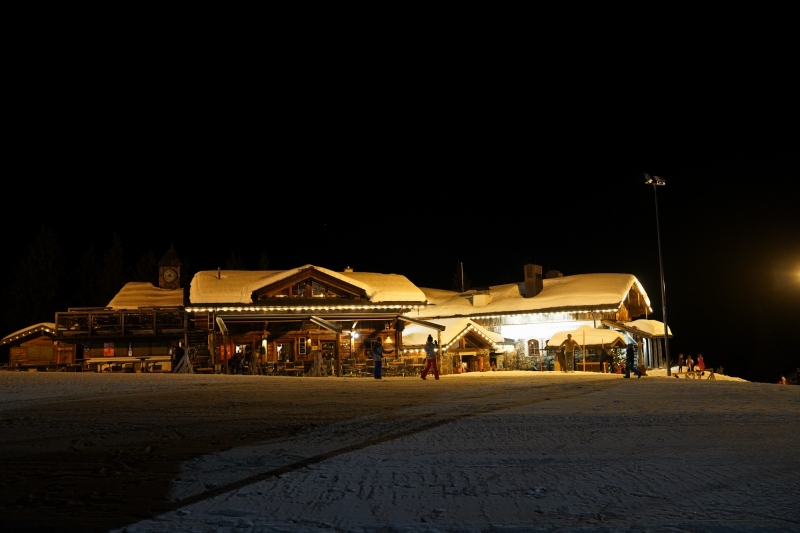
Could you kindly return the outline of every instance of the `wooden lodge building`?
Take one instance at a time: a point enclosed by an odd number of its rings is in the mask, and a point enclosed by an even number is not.
[[[0,340],[0,346],[7,346],[9,350],[9,368],[15,368],[37,370],[43,370],[74,367],[76,363],[76,346],[56,339],[55,323],[40,323],[10,334]]]
[[[525,281],[465,293],[417,287],[403,275],[356,272],[349,268],[339,272],[310,264],[283,271],[214,270],[197,272],[185,288],[178,255],[171,249],[159,263],[159,286],[144,282],[127,283],[105,308],[73,308],[57,313],[47,338],[64,355],[58,358],[87,370],[170,371],[173,348],[180,343],[191,355],[194,371],[217,373],[263,373],[308,374],[315,362],[323,361],[329,375],[361,375],[369,363],[372,344],[380,337],[388,360],[385,368],[417,368],[425,362],[422,348],[429,333],[439,344],[439,366],[442,374],[503,368],[522,351],[523,358],[536,359],[549,338],[557,332],[585,325],[604,328],[623,327],[633,318],[650,313],[650,302],[638,279],[628,274],[590,274],[571,276],[550,273],[544,280],[539,265],[525,265]],[[634,339],[633,328],[621,332]]]

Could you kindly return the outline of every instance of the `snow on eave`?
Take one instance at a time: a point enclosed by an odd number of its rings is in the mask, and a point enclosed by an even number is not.
[[[623,322],[624,326],[637,330],[654,337],[664,337],[664,323],[658,320],[646,319],[636,320],[627,322]],[[671,338],[673,333],[670,327],[666,326]]]
[[[561,343],[567,339],[567,335],[571,333],[573,340],[584,346],[584,338],[585,340],[585,345],[599,345],[604,344],[609,347],[615,340],[619,340],[625,345],[626,339],[620,332],[609,329],[596,329],[590,326],[584,325],[572,330],[565,330],[554,333],[546,343],[546,347],[560,346]]]
[[[179,307],[183,305],[183,299],[184,289],[165,289],[157,287],[148,282],[130,282],[125,285],[109,303],[107,307],[116,310],[161,307]]]
[[[281,271],[251,271],[229,270],[200,271],[194,277],[190,285],[190,300],[193,305],[204,304],[253,304],[252,296],[255,291],[307,270],[312,269],[364,290],[371,302],[396,302],[425,303],[425,295],[404,276],[393,274],[384,274],[360,272],[339,272],[308,264],[297,268]]]
[[[500,315],[571,312],[616,312],[624,302],[634,284],[641,294],[647,306],[650,307],[650,300],[638,279],[630,274],[603,273],[605,274],[583,274],[553,278],[543,280],[543,288],[539,295],[529,298],[524,298],[524,283],[514,283],[489,287],[491,302],[482,306],[473,306],[470,300],[470,294],[444,290],[423,288],[430,305],[419,312],[418,318],[477,317]]]
[[[14,332],[0,339],[0,345],[9,343],[39,332],[43,332],[45,334],[50,334],[55,335],[55,323],[43,322],[35,324]]]
[[[441,333],[441,341],[443,346],[447,346],[455,339],[469,332],[469,330],[474,330],[476,334],[484,338],[487,342],[495,344],[500,344],[504,343],[506,339],[500,334],[491,331],[469,319],[465,318],[447,318],[443,319],[433,320],[429,322],[446,327]],[[413,323],[407,323],[403,330],[402,338],[404,347],[420,347],[425,344],[428,334],[432,335],[435,340],[438,336],[437,333],[431,329],[422,325]]]

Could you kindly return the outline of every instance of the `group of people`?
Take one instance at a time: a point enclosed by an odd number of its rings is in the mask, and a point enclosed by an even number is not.
[[[684,359],[684,354],[679,354],[678,359],[678,373],[682,373],[685,365],[687,373],[698,372],[702,375],[705,373],[705,363],[702,354],[697,355],[697,360],[693,359],[691,355],[687,355]]]
[[[421,376],[424,381],[429,372],[433,371],[436,380],[439,380],[439,372],[436,360],[436,353],[438,349],[438,343],[434,341],[431,335],[428,335],[424,348],[426,355],[426,364]],[[384,349],[380,337],[378,337],[372,346],[372,356],[374,364],[374,378],[379,380],[382,379],[382,369]]]

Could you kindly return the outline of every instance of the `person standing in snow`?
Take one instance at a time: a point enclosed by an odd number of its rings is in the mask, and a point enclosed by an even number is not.
[[[572,339],[572,335],[568,334],[566,340],[561,343],[560,347],[563,347],[565,351],[565,371],[574,371],[575,349],[580,347],[579,343]]]
[[[425,380],[428,373],[432,369],[436,380],[439,380],[439,373],[436,358],[436,346],[433,342],[432,336],[428,335],[426,344],[423,346],[426,354],[426,365],[421,375],[421,379]]]
[[[641,374],[637,367],[635,366],[636,348],[637,347],[636,343],[631,343],[627,345],[626,354],[626,359],[625,374],[624,378],[630,378],[631,371],[632,372],[637,375],[638,378],[641,378]]]
[[[611,354],[607,348],[603,348],[601,353],[600,360],[600,371],[605,374],[605,369],[604,365],[606,362],[610,373],[613,366],[613,358]]]
[[[704,360],[702,354],[699,354],[697,360],[697,367],[699,371],[701,376],[704,375],[705,365]]]
[[[374,379],[382,379],[382,370],[383,354],[384,350],[380,336],[375,341],[372,346],[372,356],[374,363]]]

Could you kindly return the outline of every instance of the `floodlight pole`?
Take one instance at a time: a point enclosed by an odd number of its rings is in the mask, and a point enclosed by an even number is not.
[[[668,343],[669,333],[667,322],[667,314],[665,294],[665,290],[664,271],[661,248],[660,229],[657,196],[657,186],[663,186],[665,183],[663,179],[657,176],[651,178],[648,174],[644,174],[647,180],[645,184],[652,184],[654,188],[654,193],[657,233],[658,253],[659,258],[662,304],[662,310],[664,327],[665,345],[665,351],[667,371],[667,376],[671,376],[671,366]]]

